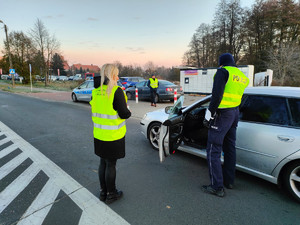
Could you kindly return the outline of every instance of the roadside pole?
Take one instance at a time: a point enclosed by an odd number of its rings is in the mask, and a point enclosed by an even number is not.
[[[30,76],[31,90],[32,93],[32,81],[31,68],[31,64],[29,64]]]
[[[138,103],[138,88],[136,88],[135,91],[136,99],[136,103]]]
[[[177,101],[177,89],[174,89],[174,105]]]

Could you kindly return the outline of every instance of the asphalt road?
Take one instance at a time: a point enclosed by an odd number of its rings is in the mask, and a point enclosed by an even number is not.
[[[205,160],[180,152],[166,160],[162,165],[159,161],[158,153],[151,148],[148,142],[140,132],[140,117],[134,116],[127,121],[126,149],[126,157],[117,162],[117,187],[124,191],[124,198],[108,206],[129,223],[138,225],[161,224],[224,224],[299,224],[300,218],[300,205],[287,196],[275,185],[238,171],[234,190],[226,190],[226,196],[221,198],[203,193],[200,188],[204,184],[209,184],[208,172]],[[47,101],[13,94],[0,91],[0,121],[10,128],[42,153],[95,196],[99,196],[99,185],[97,172],[99,160],[93,153],[93,140],[91,115],[89,105],[85,103],[65,103]],[[138,107],[148,107],[149,102],[142,102]],[[51,211],[54,217],[63,216],[56,211]],[[74,216],[71,224],[75,224],[78,219]],[[20,204],[27,204],[21,200]],[[10,216],[9,212],[6,216]]]

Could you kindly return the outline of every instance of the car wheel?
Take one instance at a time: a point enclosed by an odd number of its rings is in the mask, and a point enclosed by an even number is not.
[[[126,93],[128,100],[132,100],[133,99],[133,95],[129,92]]]
[[[298,201],[300,202],[300,161],[296,161],[289,165],[285,171],[284,176],[283,178],[285,187],[290,194]]]
[[[148,129],[148,138],[151,145],[153,149],[158,150],[159,148],[159,139],[161,123],[157,122],[155,122],[151,124]]]
[[[72,98],[73,102],[77,102],[78,101],[76,96],[75,93],[72,93]]]
[[[159,97],[157,93],[155,96],[155,102],[158,103],[159,101]]]

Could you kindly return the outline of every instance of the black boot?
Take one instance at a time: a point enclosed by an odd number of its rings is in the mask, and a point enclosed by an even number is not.
[[[99,196],[100,201],[104,201],[103,202],[106,200],[107,196],[107,192],[102,190],[100,190],[100,198]]]
[[[111,193],[112,192],[108,192],[107,194],[106,201],[104,201],[108,204],[109,204],[117,200],[122,197],[123,193],[122,191],[115,190],[115,191]]]

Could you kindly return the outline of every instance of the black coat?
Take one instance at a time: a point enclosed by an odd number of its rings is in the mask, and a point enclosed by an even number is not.
[[[98,139],[94,138],[94,148],[95,154],[102,158],[109,159],[115,159],[124,158],[125,156],[125,135],[124,137],[118,140],[114,141],[102,141]],[[131,116],[131,112],[128,110],[123,91],[121,88],[118,88],[115,93],[113,105],[112,107],[117,111],[120,118],[123,119],[127,119]]]

